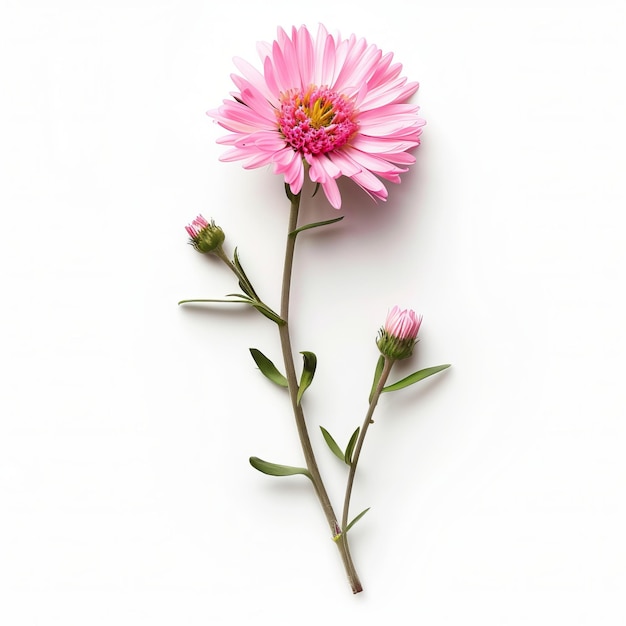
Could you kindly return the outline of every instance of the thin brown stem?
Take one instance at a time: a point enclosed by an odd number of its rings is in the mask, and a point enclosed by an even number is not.
[[[342,540],[349,558],[350,558],[350,552],[346,529],[348,524],[349,508],[354,481],[358,463],[365,438],[369,425],[373,423],[372,417],[380,396],[384,387],[395,360],[385,357],[382,372],[372,395],[370,403],[354,450],[347,481],[343,510],[341,527],[343,531]]]
[[[279,332],[290,398],[300,441],[307,467],[317,496],[327,520],[331,534],[334,539],[339,533],[339,525],[320,473],[312,447],[301,404],[297,402],[298,382],[294,362],[289,329],[289,312],[290,290],[295,248],[296,235],[288,235],[285,253],[281,299],[280,317],[286,322],[279,326]],[[343,540],[337,540],[336,544],[339,550],[353,593],[362,592],[362,587],[346,545]],[[288,230],[288,234],[296,230],[301,196],[298,194],[291,197],[291,207]]]

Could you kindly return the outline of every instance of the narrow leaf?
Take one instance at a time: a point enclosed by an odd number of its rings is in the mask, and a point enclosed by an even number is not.
[[[357,427],[350,439],[345,451],[344,460],[346,464],[351,465],[352,461],[352,456],[355,445],[360,431],[360,427]]]
[[[239,303],[248,304],[250,303],[248,299],[237,300],[229,299],[191,299],[187,300],[182,300],[178,302],[179,305],[183,304],[196,303]],[[243,298],[245,296],[239,296]],[[232,295],[237,295],[236,293]]]
[[[250,348],[250,352],[253,358],[260,370],[269,380],[282,387],[288,387],[288,382],[284,375],[279,372],[270,359],[269,359],[261,352],[258,349]]]
[[[384,356],[380,355],[377,363],[374,377],[370,394],[368,401],[370,404],[373,396],[380,379],[384,366]]]
[[[226,297],[235,297],[240,298],[248,302],[252,302],[253,300],[250,296],[242,294],[234,293],[230,294],[226,294]]]
[[[284,325],[286,322],[282,318],[266,305],[260,302],[256,301],[251,301],[250,304],[258,311],[263,315],[269,319],[273,321],[280,326]]]
[[[299,474],[304,475],[311,479],[311,476],[309,472],[306,468],[282,465],[265,461],[257,457],[250,457],[249,461],[252,466],[259,471],[265,474],[275,476],[289,476]]]
[[[253,298],[258,301],[259,298],[251,284],[240,262],[238,254],[236,247],[233,254],[233,262],[238,271],[243,279],[239,281],[240,286],[247,294]]]
[[[323,436],[326,442],[330,449],[341,461],[345,461],[345,456],[341,449],[336,442],[329,433],[324,427],[320,426]]]
[[[372,507],[368,507],[356,516],[346,527],[343,532],[346,533],[367,513],[370,509]]]
[[[431,367],[420,370],[393,384],[383,388],[382,392],[388,392],[398,390],[406,387],[422,380],[426,378],[450,367],[450,363],[442,365]]]
[[[298,228],[288,234],[289,237],[295,237],[299,233],[306,230],[335,223],[340,221],[345,218],[342,216],[340,217],[329,220],[313,223],[308,224]]]
[[[299,405],[302,397],[305,391],[312,383],[316,368],[317,362],[316,354],[306,351],[301,352],[304,361],[302,374],[297,395],[297,404]]]

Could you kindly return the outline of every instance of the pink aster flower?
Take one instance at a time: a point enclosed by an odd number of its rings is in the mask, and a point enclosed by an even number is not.
[[[292,193],[300,193],[307,172],[311,180],[321,185],[331,205],[340,209],[341,199],[336,180],[342,175],[350,178],[375,199],[385,200],[388,192],[380,179],[400,183],[400,176],[415,159],[408,151],[419,145],[421,130],[425,121],[418,116],[418,107],[405,102],[418,88],[418,84],[400,76],[402,65],[393,61],[393,53],[384,54],[376,47],[352,35],[346,39],[331,35],[321,24],[314,38],[305,27],[292,28],[291,37],[279,27],[276,42],[257,44],[262,66],[262,72],[238,57],[234,61],[241,75],[232,74],[232,79],[239,91],[232,93],[233,98],[208,114],[231,133],[217,141],[231,147],[220,159],[224,161],[244,160],[246,169],[272,165],[275,174],[282,174]]]
[[[385,356],[394,359],[403,359],[411,356],[422,321],[422,316],[418,316],[414,311],[409,309],[403,310],[395,305],[388,314],[384,325],[379,332],[377,344],[381,353]]]

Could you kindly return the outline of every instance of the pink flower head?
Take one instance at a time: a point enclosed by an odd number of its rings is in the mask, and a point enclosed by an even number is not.
[[[314,38],[304,26],[292,28],[291,37],[280,27],[275,42],[258,44],[262,67],[260,72],[241,58],[234,61],[241,75],[232,74],[232,79],[239,91],[232,94],[234,99],[224,101],[222,106],[207,113],[231,133],[217,141],[232,148],[221,157],[222,161],[245,160],[244,167],[251,169],[271,164],[275,173],[283,175],[293,194],[300,193],[307,172],[311,180],[321,185],[331,205],[340,209],[341,198],[336,180],[341,176],[348,176],[375,199],[385,200],[388,192],[380,179],[399,184],[400,176],[415,159],[407,152],[419,145],[423,119],[418,116],[418,107],[405,102],[418,88],[418,84],[400,76],[402,64],[392,63],[393,53],[384,54],[376,47],[352,35],[346,39],[331,35],[321,24]]]
[[[401,340],[410,339],[415,340],[419,331],[420,326],[422,322],[422,316],[418,316],[414,311],[409,309],[401,310],[398,306],[394,306],[388,314],[384,328],[389,335]]]
[[[185,227],[190,239],[189,243],[198,251],[202,253],[210,253],[220,249],[225,239],[225,235],[222,229],[216,225],[214,221],[208,222],[202,215],[198,215],[191,223]]]
[[[408,309],[402,310],[398,306],[394,306],[388,314],[384,326],[380,329],[377,344],[381,353],[385,356],[392,359],[403,359],[411,356],[412,352],[417,340],[417,336],[422,322],[422,315],[418,316],[413,310]]]

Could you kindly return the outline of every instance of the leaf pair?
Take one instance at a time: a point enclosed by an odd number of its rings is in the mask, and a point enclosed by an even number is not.
[[[260,370],[269,380],[282,387],[288,388],[288,382],[286,378],[276,367],[271,360],[264,355],[260,350],[251,347],[250,352]],[[303,351],[303,371],[301,377],[297,394],[297,404],[299,405],[303,395],[306,390],[311,384],[313,380],[317,364],[317,358],[314,353],[307,351]]]
[[[224,257],[223,260],[233,271],[237,276],[239,285],[244,293],[239,293],[227,294],[226,299],[204,299],[182,300],[177,304],[202,303],[230,303],[247,304],[253,307],[263,315],[274,322],[278,325],[284,325],[285,321],[274,311],[261,300],[253,287],[242,266],[236,249],[235,248],[232,263]]]
[[[257,457],[250,457],[249,461],[252,466],[259,471],[265,474],[279,477],[296,475],[300,474],[305,476],[312,480],[310,472],[305,468],[277,464],[265,461]],[[370,506],[356,516],[342,531],[343,534],[347,533],[370,509]],[[341,535],[339,534],[335,538],[337,541]]]
[[[353,453],[360,431],[360,427],[357,428],[352,435],[346,447],[345,451],[344,453],[330,434],[324,427],[320,426],[321,431],[325,441],[334,455],[349,466],[350,466],[352,462]]]

